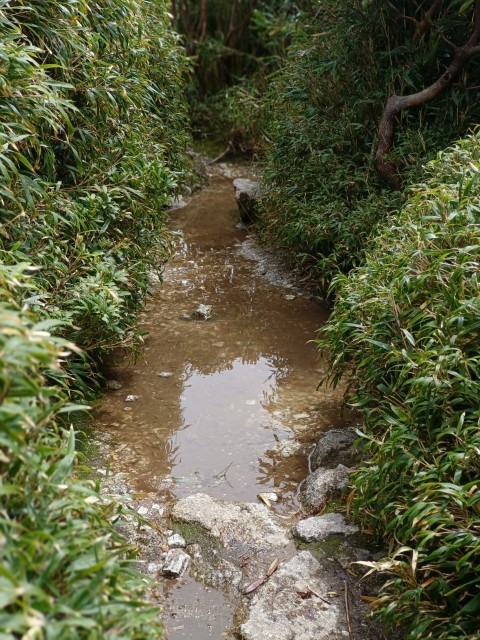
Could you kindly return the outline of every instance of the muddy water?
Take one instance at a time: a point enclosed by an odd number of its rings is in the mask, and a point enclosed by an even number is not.
[[[277,511],[290,512],[297,507],[298,486],[307,473],[307,453],[318,432],[340,422],[340,399],[329,391],[315,390],[324,366],[311,340],[327,316],[327,310],[296,288],[271,256],[261,251],[240,223],[230,177],[216,175],[209,187],[195,195],[187,206],[172,212],[172,225],[178,233],[179,253],[166,269],[164,285],[158,286],[142,320],[147,336],[143,356],[134,364],[120,360],[112,364],[107,375],[123,385],[119,390],[109,391],[96,411],[97,432],[109,443],[109,458],[105,462],[110,474],[128,473],[128,481],[138,493],[153,494],[159,502],[168,504],[176,499],[200,491],[225,500],[256,501],[259,491],[275,491],[280,495]],[[229,612],[221,596],[187,578],[181,583],[168,583],[166,606],[168,638],[217,638],[229,628]],[[194,312],[201,303],[213,307],[210,320],[196,318]]]

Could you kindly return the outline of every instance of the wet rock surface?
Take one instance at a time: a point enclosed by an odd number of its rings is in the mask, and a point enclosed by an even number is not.
[[[305,542],[316,542],[324,539],[331,535],[351,535],[359,532],[357,525],[348,524],[342,514],[333,512],[320,516],[314,516],[300,521],[293,526],[292,531],[293,535]]]
[[[302,551],[279,569],[273,577],[255,595],[250,606],[247,620],[240,627],[241,637],[245,640],[321,640],[327,638],[343,638],[349,635],[345,620],[341,619],[341,610],[337,602],[328,600],[329,585],[323,578],[322,565],[307,551]]]
[[[213,537],[219,540],[223,546],[232,548],[239,547],[256,551],[287,546],[290,541],[288,534],[285,528],[266,506],[250,503],[233,503],[216,500],[205,494],[196,494],[178,501],[173,508],[171,514],[173,520],[185,523],[195,524],[201,526]]]
[[[304,488],[301,495],[301,500],[304,507],[307,511],[313,513],[324,509],[327,505],[329,500],[338,497],[341,493],[348,485],[348,481],[350,469],[340,463],[335,469],[325,469],[321,467],[307,477]]]
[[[360,461],[360,451],[354,446],[354,442],[358,440],[358,436],[353,429],[345,428],[347,429],[333,429],[322,435],[311,456],[311,468],[314,471],[321,467],[331,469],[335,468],[340,464],[349,467],[355,466]]]
[[[235,190],[235,199],[236,199],[242,221],[248,224],[254,222],[257,216],[257,204],[260,193],[259,183],[248,179],[238,178],[233,181],[233,185]]]

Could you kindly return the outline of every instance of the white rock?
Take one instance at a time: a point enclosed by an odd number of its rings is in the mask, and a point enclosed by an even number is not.
[[[185,539],[179,534],[175,533],[168,537],[167,543],[169,547],[174,548],[184,548],[186,547],[186,543]]]
[[[171,515],[174,520],[200,525],[214,537],[219,539],[225,547],[234,547],[238,545],[247,546],[254,550],[269,549],[276,547],[284,547],[289,544],[290,539],[281,522],[266,506],[260,504],[244,503],[233,503],[216,500],[205,494],[200,493],[189,496],[178,501],[174,507]]]
[[[162,571],[165,576],[176,578],[180,577],[184,574],[190,563],[191,557],[181,549],[177,548],[174,548],[169,550],[166,556]]]

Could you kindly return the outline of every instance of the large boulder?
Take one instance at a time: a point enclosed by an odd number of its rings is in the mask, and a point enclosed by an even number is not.
[[[353,444],[358,438],[357,434],[351,429],[332,429],[321,436],[321,437],[311,456],[311,468],[314,471],[321,467],[331,469],[335,468],[340,464],[350,467],[356,466],[360,459],[360,452]]]
[[[251,180],[239,178],[232,181],[235,189],[235,197],[240,213],[240,217],[245,224],[251,224],[256,220],[258,211],[257,210],[257,204],[259,197],[259,184]]]

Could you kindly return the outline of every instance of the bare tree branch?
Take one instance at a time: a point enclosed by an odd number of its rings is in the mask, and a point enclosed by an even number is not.
[[[473,28],[471,36],[464,45],[454,47],[452,61],[448,67],[436,81],[428,87],[414,94],[403,96],[393,95],[388,99],[380,121],[378,143],[376,153],[376,168],[379,175],[393,190],[400,190],[402,186],[402,181],[395,162],[389,157],[393,148],[394,135],[399,115],[405,109],[422,105],[433,100],[443,93],[458,77],[468,61],[475,55],[480,53],[480,0],[476,0],[474,5]]]

